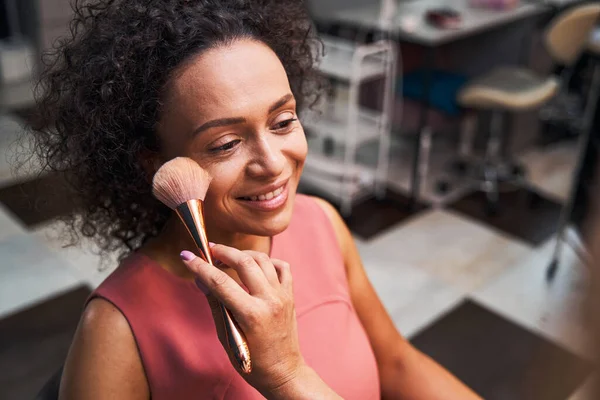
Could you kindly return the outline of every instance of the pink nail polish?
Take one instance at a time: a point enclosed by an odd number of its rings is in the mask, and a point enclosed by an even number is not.
[[[197,257],[191,252],[186,250],[185,250],[180,253],[180,258],[185,261],[190,261]]]
[[[216,244],[212,242],[209,242],[209,247],[211,248],[215,246]]]
[[[209,291],[207,287],[201,282],[199,278],[196,277],[195,279],[195,283],[199,290],[203,292],[206,296],[209,292]]]

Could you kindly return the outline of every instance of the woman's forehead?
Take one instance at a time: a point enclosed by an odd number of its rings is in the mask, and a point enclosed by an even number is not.
[[[171,84],[171,100],[179,107],[185,107],[188,111],[203,114],[209,114],[212,119],[217,113],[224,117],[229,117],[231,112],[252,112],[271,105],[273,101],[290,92],[290,88],[287,76],[283,66],[274,52],[265,44],[245,38],[231,44],[211,49],[200,55],[184,66],[182,71],[176,76]]]

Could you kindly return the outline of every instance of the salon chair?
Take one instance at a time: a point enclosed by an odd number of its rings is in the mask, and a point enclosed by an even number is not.
[[[523,167],[506,157],[503,150],[505,138],[504,119],[506,115],[539,108],[559,93],[561,82],[555,75],[541,76],[526,68],[515,66],[502,66],[470,81],[458,92],[458,102],[467,112],[476,115],[486,112],[491,114],[490,131],[485,148],[485,155],[483,159],[466,161],[464,168],[479,189],[486,193],[486,212],[492,215],[497,212],[499,205],[499,192],[501,183],[509,183],[518,184],[522,179],[525,172]],[[567,68],[573,66],[587,46],[589,36],[594,28],[600,14],[600,4],[590,4],[574,7],[560,14],[552,20],[544,35],[544,44],[554,62]],[[461,154],[470,153],[473,135],[466,135],[472,139],[462,144]]]

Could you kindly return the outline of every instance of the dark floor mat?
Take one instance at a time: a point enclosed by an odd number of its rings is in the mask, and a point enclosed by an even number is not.
[[[33,227],[61,216],[67,215],[73,213],[76,209],[76,204],[73,195],[67,187],[63,176],[58,174],[49,174],[32,180],[16,184],[0,189],[0,202],[2,203],[28,227]]]
[[[345,220],[351,231],[359,237],[366,240],[371,239],[422,211],[429,207],[419,202],[411,208],[409,197],[394,191],[388,190],[384,198],[381,200],[373,197],[366,200],[355,205],[352,210],[352,214],[348,217]]]
[[[472,301],[466,301],[414,337],[411,341],[418,348],[441,364],[487,400],[565,400],[582,384],[592,368],[590,364],[566,350],[497,315]]]
[[[370,197],[354,205],[350,216],[344,218],[347,225],[353,234],[364,240],[369,240],[418,213],[430,207],[422,203],[417,203],[412,206],[410,204],[410,199],[405,195],[388,189],[383,199],[378,199],[375,197]],[[311,192],[310,189],[303,188],[301,193],[322,197],[321,195]],[[330,200],[335,207],[336,203]]]
[[[85,287],[80,287],[0,320],[0,386],[2,394],[0,396],[3,400],[12,400],[33,399],[48,380],[63,364],[85,302],[90,293],[89,289]]]
[[[487,215],[485,193],[480,191],[473,192],[448,205],[448,208],[458,211],[510,235],[517,237],[532,245],[537,246],[549,238],[556,232],[561,209],[561,204],[551,200],[532,190],[524,188],[520,188],[500,193],[498,212],[494,215]]]

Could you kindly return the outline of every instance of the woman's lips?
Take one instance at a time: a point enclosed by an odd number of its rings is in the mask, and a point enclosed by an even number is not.
[[[252,197],[252,199],[247,197],[243,198],[238,198],[238,200],[242,202],[246,205],[259,210],[266,211],[272,211],[277,209],[283,206],[287,202],[288,196],[288,184],[286,183],[280,188],[273,191],[274,196],[269,199],[265,198],[262,200],[256,196]]]

